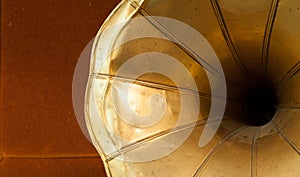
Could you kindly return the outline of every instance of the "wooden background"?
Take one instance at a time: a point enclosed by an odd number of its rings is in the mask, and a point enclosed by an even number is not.
[[[59,176],[70,177],[100,177],[105,175],[101,160],[92,145],[86,140],[77,123],[72,106],[72,81],[74,69],[81,52],[89,41],[93,38],[103,22],[120,0],[74,0],[70,1],[56,0],[1,0],[1,111],[0,128],[1,132],[0,147],[0,177],[55,177]]]

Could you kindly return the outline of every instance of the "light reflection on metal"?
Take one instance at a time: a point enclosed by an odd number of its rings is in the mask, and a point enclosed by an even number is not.
[[[175,176],[181,177],[190,176],[256,176],[260,177],[275,176],[295,176],[299,175],[300,158],[299,154],[300,140],[299,128],[300,88],[299,66],[300,56],[300,1],[286,0],[251,0],[247,1],[229,0],[206,0],[196,1],[174,0],[123,0],[103,25],[96,37],[92,53],[90,81],[96,78],[95,84],[88,85],[86,95],[86,115],[87,127],[94,145],[103,159],[108,176]],[[150,52],[163,53],[173,58],[185,67],[195,82],[194,92],[183,92],[173,80],[161,74],[153,72],[140,74],[137,78],[124,77],[117,71],[132,58]],[[174,19],[190,26],[203,36],[217,56],[224,72],[227,88],[227,97],[215,99],[211,95],[218,82],[212,82],[211,77],[221,78],[211,63],[197,62],[200,57],[208,62],[203,46],[187,45],[188,41],[180,42],[181,33],[174,33],[174,29],[164,26],[157,20],[147,20],[151,16],[159,16]],[[130,122],[118,118],[117,109],[121,109],[125,106],[116,108],[114,104],[122,99],[120,95],[112,96],[113,83],[135,85],[129,89],[128,102],[130,108],[141,115],[148,115],[155,106],[164,108],[163,119],[151,122],[143,127],[143,121],[137,126],[133,125],[135,117],[131,117]],[[121,28],[109,32],[109,40],[103,41],[101,34],[121,21],[144,17],[150,26],[144,29],[151,31],[152,37],[134,38],[135,33],[130,30],[130,22]],[[218,99],[219,106],[226,102],[225,114],[213,116],[216,122],[223,120],[210,141],[199,147],[198,143],[206,125],[214,125],[214,120],[207,121],[212,109],[217,108],[211,104]],[[188,95],[190,111],[185,113],[187,119],[192,116],[198,104],[200,114],[195,121],[185,121],[180,126],[176,125],[182,106],[182,93]],[[143,148],[160,141],[171,134],[177,137],[189,135],[179,146],[171,141],[159,143],[147,150],[148,155]],[[173,149],[168,153],[150,160],[153,155],[153,148],[158,150]],[[268,98],[261,100],[265,93],[276,96],[276,103]],[[114,48],[124,38],[134,39]],[[276,114],[272,113],[272,107],[263,105],[270,103],[276,108]],[[173,76],[182,74],[174,68]],[[91,119],[100,115],[101,119],[96,122]],[[156,92],[164,98],[150,96]],[[199,97],[200,105],[191,100]],[[165,38],[153,38],[158,34],[165,36]],[[142,85],[129,82],[136,79]],[[251,104],[253,94],[257,104]],[[166,107],[157,103],[167,103]],[[136,70],[137,65],[128,72]],[[153,98],[154,103],[147,102]],[[108,54],[111,48],[116,49]],[[248,110],[254,110],[252,115]],[[256,107],[262,103],[262,107]],[[187,33],[184,29],[182,34]],[[96,127],[102,131],[97,131]]]

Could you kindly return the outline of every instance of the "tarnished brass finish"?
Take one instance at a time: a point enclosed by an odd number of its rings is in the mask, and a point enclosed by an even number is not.
[[[193,55],[179,45],[167,40],[151,38],[142,38],[127,42],[108,55],[105,61],[97,64],[97,55],[108,52],[103,46],[113,46],[120,36],[111,36],[111,40],[104,43],[94,43],[91,66],[91,75],[97,75],[96,93],[91,93],[95,84],[88,86],[86,108],[87,122],[92,139],[105,164],[108,176],[119,177],[130,177],[149,176],[164,177],[168,176],[177,177],[203,176],[208,177],[242,177],[273,177],[277,176],[296,177],[300,175],[300,133],[296,130],[300,129],[300,79],[299,75],[300,57],[300,1],[294,0],[147,0],[123,0],[110,16],[100,30],[95,41],[99,40],[102,32],[120,21],[139,17],[160,16],[175,19],[189,25],[198,31],[209,43],[217,55],[223,68],[227,87],[227,103],[225,113],[220,127],[210,142],[205,147],[199,147],[198,143],[210,110],[210,101],[211,88],[205,68],[193,59]],[[180,94],[173,89],[176,85],[172,80],[159,74],[149,73],[139,77],[137,83],[129,83],[134,85],[129,96],[129,103],[141,114],[152,112],[146,100],[154,93],[158,93],[166,97],[167,108],[163,118],[157,125],[145,128],[134,127],[119,119],[114,107],[111,84],[127,84],[129,79],[117,74],[123,64],[133,57],[148,52],[155,52],[167,54],[175,58],[186,67],[195,81],[200,95],[200,114],[196,124],[187,140],[177,149],[163,158],[145,162],[131,162],[118,157],[146,144],[158,140],[174,127],[178,119],[180,106]],[[93,113],[89,110],[92,98],[98,106],[104,126],[116,135],[132,143],[126,144],[115,144],[119,149],[114,156],[105,153],[104,147],[96,144],[101,135],[94,131]],[[147,29],[153,33],[163,32],[149,21]],[[108,137],[107,142],[114,141],[116,137]],[[131,34],[125,28],[122,35]]]

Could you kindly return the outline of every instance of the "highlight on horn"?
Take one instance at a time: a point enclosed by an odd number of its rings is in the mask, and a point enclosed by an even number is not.
[[[300,79],[299,75],[300,57],[300,1],[292,0],[251,0],[247,1],[231,0],[123,0],[110,15],[100,29],[94,41],[92,52],[89,78],[85,98],[85,117],[88,130],[93,144],[101,156],[108,176],[117,177],[133,177],[146,176],[167,177],[227,176],[234,177],[246,176],[253,177],[284,176],[295,177],[300,174],[300,135],[297,131],[300,127]]]

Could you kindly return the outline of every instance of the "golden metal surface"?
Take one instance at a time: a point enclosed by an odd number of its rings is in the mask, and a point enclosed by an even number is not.
[[[111,36],[110,40],[94,44],[91,66],[91,77],[86,96],[86,110],[87,122],[92,139],[106,166],[108,176],[118,177],[129,176],[157,176],[187,177],[192,176],[269,177],[280,176],[295,177],[300,175],[300,137],[297,131],[300,127],[299,115],[300,97],[300,78],[298,73],[300,62],[300,1],[292,0],[251,0],[247,1],[235,0],[147,0],[143,1],[123,0],[107,20],[100,30],[96,39],[101,41],[101,33],[115,24],[125,19],[144,18],[151,16],[160,16],[175,19],[189,25],[198,31],[209,43],[218,57],[223,68],[227,87],[227,104],[224,116],[220,127],[209,143],[203,147],[199,147],[198,143],[204,128],[211,106],[211,87],[207,74],[208,69],[196,62],[192,53],[173,42],[164,39],[148,38],[135,39],[122,45],[108,55],[108,59],[98,62],[99,58],[108,52],[103,46],[112,46],[124,35],[130,36],[130,23],[123,29],[121,34]],[[180,147],[166,156],[155,160],[144,162],[132,162],[118,157],[159,140],[171,133],[178,120],[180,107],[180,95],[177,91],[176,84],[165,76],[154,73],[148,73],[141,76],[137,79],[119,75],[118,71],[124,63],[128,62],[130,58],[147,52],[155,52],[167,54],[175,58],[188,70],[195,81],[200,99],[200,113],[191,134]],[[146,114],[152,111],[147,102],[153,93],[159,93],[166,98],[167,107],[163,118],[156,125],[144,128],[132,126],[125,121],[121,120],[114,106],[113,92],[121,93],[114,90],[113,84],[119,84],[120,88],[124,87],[128,84],[132,84],[133,88],[129,95],[129,103],[136,113]],[[247,104],[245,104],[246,94],[266,86],[267,91],[276,95],[276,112],[271,121],[264,125],[254,126],[249,124],[244,111]],[[111,137],[107,137],[107,145],[118,142],[116,135],[125,139],[128,143],[113,144],[107,151],[99,141],[102,137],[95,129],[102,126],[93,120],[93,116],[97,111],[101,114],[102,122],[106,129],[114,133]],[[148,21],[145,28],[153,34],[162,33],[163,29]],[[187,120],[178,125],[183,127],[182,131],[188,130],[191,122]],[[92,104],[96,104],[96,108],[91,108]],[[191,109],[197,105],[190,104]]]

